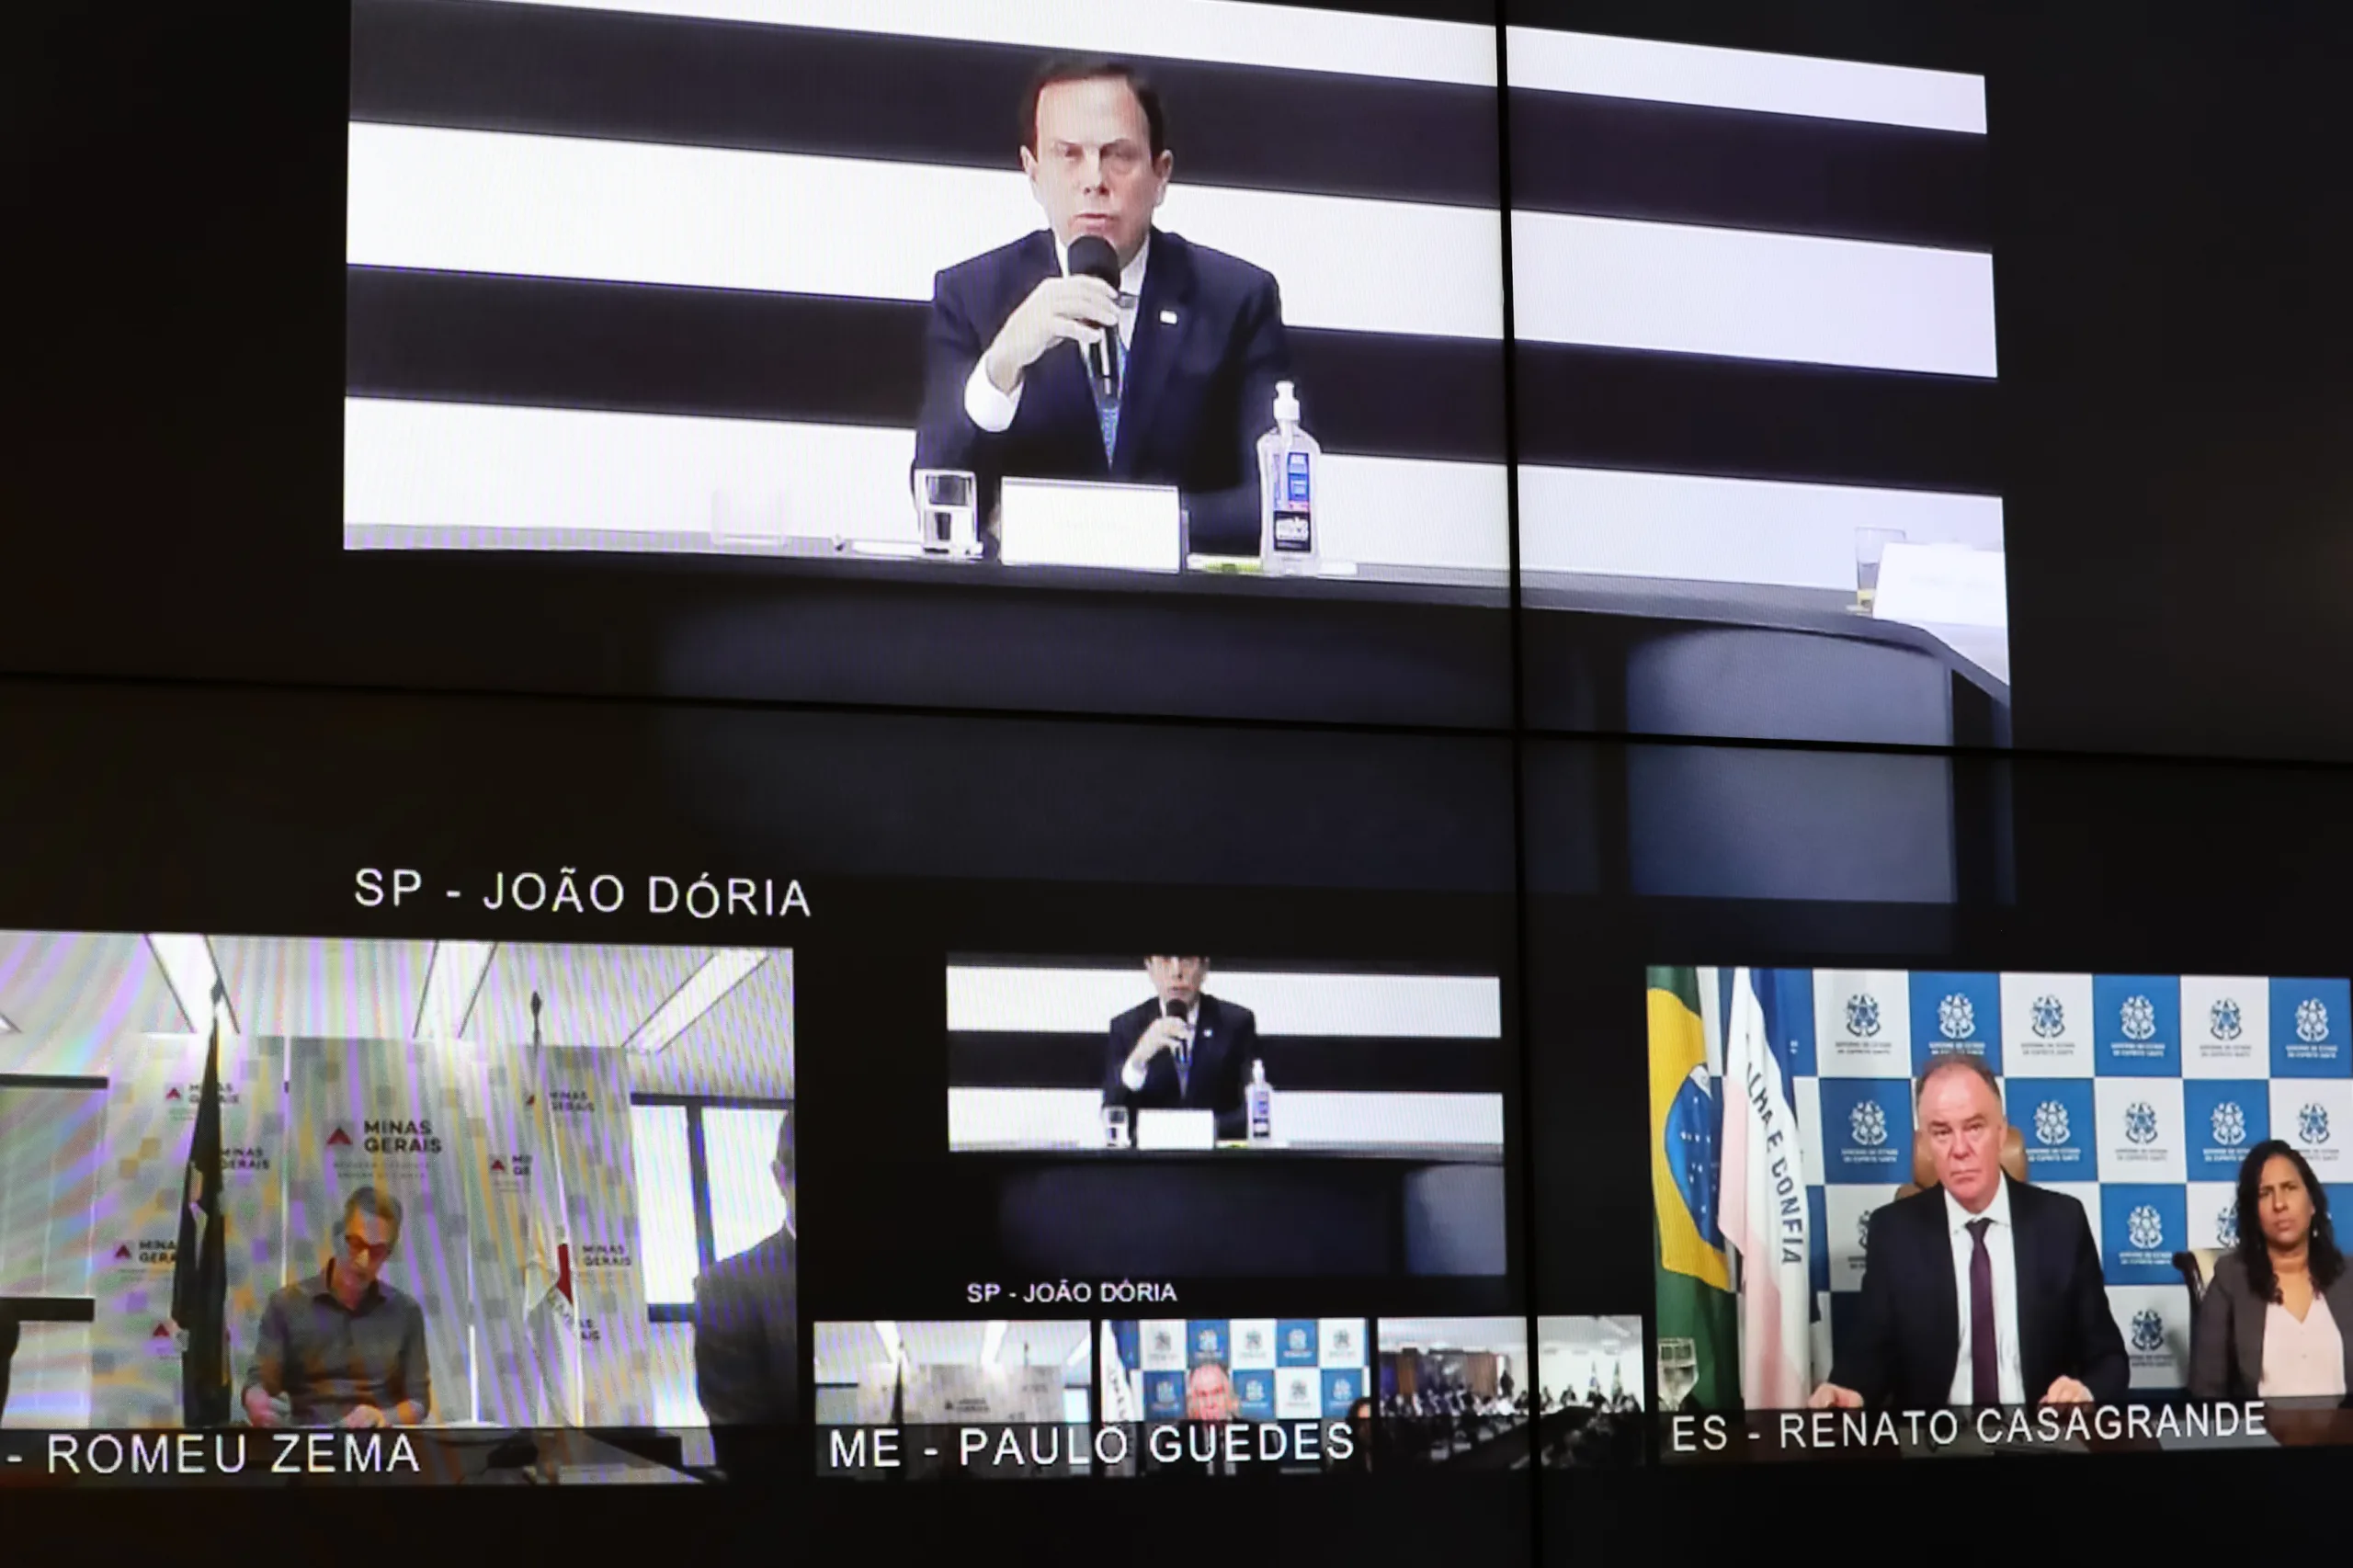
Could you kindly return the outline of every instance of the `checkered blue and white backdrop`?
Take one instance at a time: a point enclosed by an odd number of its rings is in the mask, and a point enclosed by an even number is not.
[[[1114,1322],[1112,1328],[1123,1375],[1136,1390],[1144,1420],[1180,1420],[1186,1416],[1188,1378],[1194,1366],[1222,1365],[1231,1376],[1243,1420],[1341,1420],[1370,1388],[1370,1324],[1358,1319],[1203,1319]]]
[[[1913,1080],[1935,1052],[1960,1050],[1984,1058],[2001,1082],[2009,1121],[2023,1132],[2029,1181],[2079,1199],[2098,1244],[2110,1304],[2131,1357],[2132,1388],[2156,1393],[2187,1384],[2188,1292],[2171,1259],[2180,1251],[2234,1244],[2235,1176],[2247,1151],[2268,1137],[2283,1138],[2309,1160],[2337,1213],[2353,1212],[2353,982],[2341,979],[1901,971],[1785,971],[1785,985],[1812,988],[1812,1008],[1788,1007],[1789,1047],[1812,1201],[1816,1370],[1824,1372],[1859,1296],[1870,1214],[1912,1179]]]

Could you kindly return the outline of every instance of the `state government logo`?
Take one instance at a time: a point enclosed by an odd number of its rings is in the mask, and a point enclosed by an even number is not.
[[[1332,1396],[1336,1401],[1346,1402],[1354,1399],[1353,1385],[1349,1380],[1344,1377],[1334,1380]]]
[[[1293,1353],[1302,1353],[1307,1349],[1307,1334],[1303,1327],[1294,1326],[1289,1330],[1286,1339],[1287,1347]]]
[[[2298,1039],[2304,1043],[2318,1043],[2328,1040],[2329,1025],[2326,1006],[2317,998],[2308,998],[2299,1003],[2295,1010],[2295,1023]]]
[[[2136,1205],[2130,1212],[2127,1219],[2128,1238],[2131,1246],[2137,1250],[2147,1251],[2157,1249],[2165,1244],[2162,1218],[2153,1205]]]
[[[1217,1337],[1214,1329],[1203,1328],[1196,1338],[1196,1348],[1203,1354],[1212,1353],[1216,1350]]]
[[[2124,999],[2120,1008],[2120,1026],[2125,1038],[2133,1041],[2146,1041],[2154,1035],[2156,1028],[2154,1006],[2148,996],[2137,994]]]
[[[2324,1144],[2330,1139],[2330,1124],[2326,1109],[2318,1104],[2309,1103],[2300,1108],[2298,1114],[2299,1141],[2307,1144]]]
[[[2143,1309],[2135,1313],[2131,1320],[2131,1346],[2133,1350],[2145,1354],[2156,1352],[2164,1347],[2165,1336],[2163,1318],[2155,1309]]]
[[[1957,993],[1946,995],[1938,1004],[1938,1016],[1939,1031],[1945,1039],[1956,1041],[1966,1040],[1974,1035],[1973,1006],[1966,995]]]
[[[1856,1145],[1874,1149],[1884,1144],[1888,1138],[1885,1112],[1876,1100],[1864,1100],[1858,1103],[1849,1113],[1850,1137]]]
[[[1253,1377],[1245,1380],[1240,1397],[1246,1403],[1254,1404],[1263,1403],[1267,1396],[1267,1386],[1263,1379]]]
[[[2210,1029],[2213,1038],[2222,1040],[2233,1040],[2239,1038],[2243,1029],[2243,1017],[2240,1006],[2234,999],[2225,997],[2216,1001],[2210,1010]]]
[[[1165,1356],[1174,1353],[1174,1336],[1168,1329],[1163,1327],[1154,1330],[1153,1344],[1155,1354]]]
[[[2238,1227],[2235,1205],[2227,1205],[2218,1212],[2216,1222],[2216,1232],[2219,1244],[2224,1247],[2236,1247],[2238,1241]]]
[[[2223,1147],[2237,1147],[2245,1142],[2247,1131],[2244,1111],[2236,1101],[2222,1101],[2215,1106],[2211,1116],[2211,1131],[2214,1143]]]
[[[2055,1100],[2046,1100],[2038,1105],[2034,1112],[2034,1127],[2038,1142],[2049,1148],[2065,1145],[2071,1138],[2070,1119],[2065,1106]]]
[[[1858,1244],[1866,1251],[1868,1250],[1871,1221],[1874,1210],[1865,1210],[1858,1217],[1857,1231]]]
[[[2157,1114],[2153,1105],[2144,1101],[2137,1101],[2129,1105],[2124,1113],[2125,1133],[2129,1142],[2137,1144],[2144,1144],[2154,1141],[2158,1135]]]
[[[1345,1325],[1333,1329],[1331,1335],[1331,1349],[1336,1356],[1347,1357],[1353,1354],[1353,1332]]]
[[[1880,1031],[1881,1026],[1879,1004],[1870,994],[1857,994],[1847,1000],[1845,1010],[1847,1032],[1854,1037],[1868,1039],[1875,1037]]]
[[[2063,1006],[2058,996],[2047,994],[2034,998],[2029,1011],[2032,1031],[2040,1039],[2054,1039],[2064,1032],[2065,1019]]]

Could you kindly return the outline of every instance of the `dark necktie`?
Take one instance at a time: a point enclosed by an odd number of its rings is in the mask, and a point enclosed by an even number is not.
[[[1180,1087],[1180,1097],[1188,1094],[1190,1039],[1180,1037],[1176,1046],[1176,1058]]]
[[[1970,1267],[1971,1324],[1972,1360],[1972,1403],[1981,1408],[2000,1403],[1999,1364],[1995,1322],[1995,1312],[1992,1267],[1984,1235],[1993,1221],[1981,1217],[1967,1224],[1974,1244]]]

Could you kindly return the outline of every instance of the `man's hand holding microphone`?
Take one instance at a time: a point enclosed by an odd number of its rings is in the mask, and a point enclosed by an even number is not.
[[[1104,331],[1116,328],[1120,320],[1118,295],[1113,287],[1099,278],[1081,275],[1047,278],[1013,312],[983,357],[983,372],[999,392],[1010,395],[1020,386],[1026,370],[1059,341],[1073,341],[1090,347],[1103,341]]]
[[[1130,1075],[1140,1075],[1146,1071],[1154,1056],[1190,1043],[1192,1029],[1187,1018],[1181,1012],[1163,1015],[1147,1025],[1127,1060],[1126,1067]]]

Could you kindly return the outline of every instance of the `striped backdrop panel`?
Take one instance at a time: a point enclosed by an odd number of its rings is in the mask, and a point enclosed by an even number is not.
[[[1990,171],[1984,79],[1974,75],[1513,28],[1507,34],[1515,326],[1518,335],[1519,509],[1523,569],[1853,590],[1857,527],[1898,528],[1909,540],[2003,549]]]

